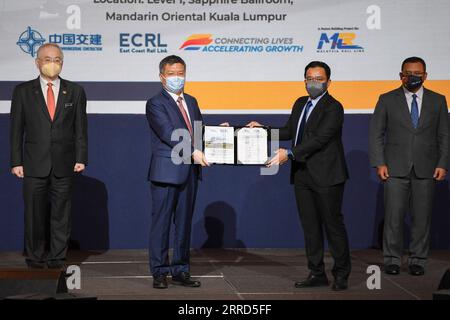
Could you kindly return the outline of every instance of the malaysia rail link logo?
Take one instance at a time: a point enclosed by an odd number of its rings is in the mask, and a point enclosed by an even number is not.
[[[290,37],[240,37],[236,38],[232,37],[215,37],[211,34],[193,34],[186,38],[178,50],[203,52],[212,53],[278,53],[282,52],[287,53],[299,53],[303,52],[303,45],[301,45],[294,43],[294,38]]]

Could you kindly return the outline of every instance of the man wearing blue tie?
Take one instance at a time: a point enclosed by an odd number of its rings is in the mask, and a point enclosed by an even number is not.
[[[147,101],[146,113],[151,133],[151,157],[148,178],[151,183],[152,205],[152,221],[150,239],[149,256],[154,288],[163,289],[168,288],[167,275],[172,274],[172,284],[190,287],[199,287],[201,282],[192,280],[190,276],[190,247],[191,225],[197,190],[198,179],[201,175],[201,166],[209,166],[202,151],[194,148],[194,121],[202,121],[202,116],[196,99],[183,92],[186,73],[186,64],[179,56],[168,56],[161,61],[159,66],[160,78],[163,88],[161,92]],[[180,142],[172,140],[172,132],[183,130],[189,138],[187,147],[176,154],[185,160],[180,164],[173,158],[172,153]],[[168,256],[170,228],[173,221],[174,227],[173,255],[171,263]]]
[[[274,157],[268,162],[268,166],[281,165],[290,159],[292,163],[291,172],[291,182],[294,186],[300,220],[304,231],[306,252],[310,273],[307,279],[295,283],[295,287],[302,288],[328,286],[328,279],[326,275],[323,258],[324,254],[324,247],[323,230],[327,237],[331,253],[335,261],[332,272],[334,278],[332,289],[336,291],[347,289],[349,276],[351,268],[348,240],[341,209],[344,187],[348,175],[341,138],[344,113],[342,105],[328,93],[331,72],[330,68],[325,62],[313,61],[305,67],[305,83],[308,96],[298,98],[294,105],[290,116],[286,124],[279,132],[281,140],[292,140],[292,149],[279,149]],[[249,127],[261,125],[256,122],[250,122]]]
[[[384,196],[385,214],[383,240],[384,272],[391,275],[400,274],[403,251],[403,228],[405,214],[410,208],[411,218],[411,241],[409,247],[408,271],[411,275],[420,276],[424,274],[429,249],[431,220],[435,183],[445,178],[448,166],[450,153],[449,146],[450,141],[447,104],[444,96],[422,87],[427,77],[425,61],[418,57],[411,57],[404,60],[401,67],[400,78],[402,82],[401,87],[380,96],[371,120],[370,137],[370,157],[371,165],[377,168],[377,173],[384,185]]]

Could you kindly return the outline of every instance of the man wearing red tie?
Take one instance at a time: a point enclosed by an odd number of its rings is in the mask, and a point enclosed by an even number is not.
[[[70,216],[73,179],[74,173],[82,172],[87,164],[87,131],[86,96],[83,87],[59,77],[63,63],[63,52],[57,45],[48,43],[43,45],[38,49],[35,63],[41,75],[36,79],[17,85],[13,93],[10,118],[11,173],[23,180],[23,192],[25,207],[25,245],[26,263],[31,268],[62,268],[66,257],[68,240],[70,235]],[[49,243],[46,243],[46,230],[50,230]],[[47,229],[48,220],[50,225]]]
[[[151,183],[152,205],[152,222],[150,236],[149,256],[151,272],[153,276],[153,288],[164,289],[168,288],[167,275],[172,274],[172,284],[188,287],[198,287],[202,284],[190,277],[190,249],[191,225],[197,191],[198,181],[201,175],[201,166],[210,166],[202,151],[195,148],[193,127],[196,121],[201,123],[202,117],[196,98],[184,92],[184,85],[186,73],[186,64],[179,56],[168,56],[161,61],[159,67],[160,77],[163,88],[159,93],[147,101],[146,108],[146,114],[150,128],[151,148],[151,158],[148,179]],[[179,142],[172,140],[172,133],[176,131],[183,130],[189,138],[189,149],[180,151],[180,157],[189,160],[182,163],[173,163],[172,154]],[[172,221],[174,226],[173,256],[169,262],[169,238]]]

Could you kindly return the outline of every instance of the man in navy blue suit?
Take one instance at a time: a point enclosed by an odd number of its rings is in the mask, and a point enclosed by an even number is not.
[[[167,274],[171,274],[173,284],[189,287],[199,287],[201,283],[190,278],[190,248],[191,224],[196,196],[198,181],[201,175],[201,166],[209,166],[202,151],[194,148],[194,122],[202,122],[202,116],[196,99],[183,92],[186,69],[186,64],[180,57],[172,55],[165,58],[159,64],[160,78],[163,87],[162,91],[147,101],[146,112],[151,131],[151,145],[152,153],[148,178],[151,183],[152,205],[152,221],[149,254],[151,271],[153,275],[153,288],[164,289],[168,287]],[[169,235],[172,220],[175,228],[174,233],[173,254],[172,261],[169,263]],[[172,141],[172,135],[174,131],[184,133],[184,148],[179,149],[180,141]]]

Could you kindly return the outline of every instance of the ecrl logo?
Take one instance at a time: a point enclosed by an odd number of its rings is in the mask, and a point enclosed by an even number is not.
[[[328,37],[327,33],[322,33],[320,37],[319,43],[317,49],[320,50],[322,49],[325,43],[331,43],[330,49],[364,49],[361,46],[353,44],[353,42],[356,37],[356,33],[335,33],[330,37]]]

